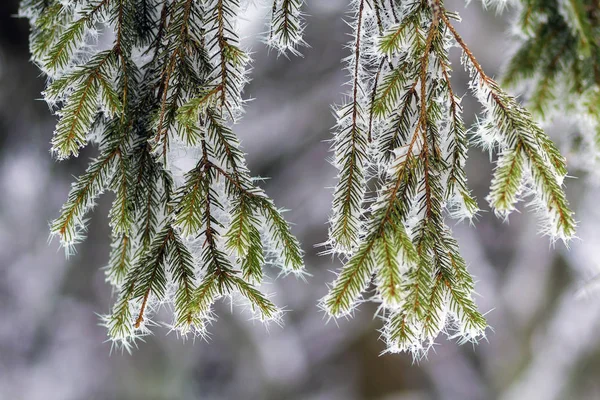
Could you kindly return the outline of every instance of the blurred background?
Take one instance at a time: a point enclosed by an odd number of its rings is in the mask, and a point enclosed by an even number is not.
[[[410,355],[380,355],[385,345],[379,338],[380,321],[372,318],[376,305],[363,304],[351,321],[327,322],[317,305],[340,262],[319,255],[314,245],[326,240],[328,216],[335,171],[327,162],[333,119],[329,105],[342,101],[345,78],[340,60],[345,56],[349,30],[343,19],[347,12],[348,0],[307,0],[308,25],[305,38],[312,48],[303,49],[304,57],[290,60],[269,52],[255,38],[264,28],[266,10],[250,9],[243,30],[254,53],[253,81],[245,93],[256,100],[248,103],[247,114],[238,128],[253,174],[272,177],[264,186],[279,206],[292,210],[287,215],[307,252],[306,261],[311,276],[306,284],[291,277],[272,280],[269,290],[276,293],[276,303],[287,308],[284,328],[273,326],[268,329],[222,302],[217,305],[218,319],[211,328],[209,341],[184,342],[161,327],[130,355],[113,352],[96,314],[108,313],[114,297],[101,269],[107,262],[109,249],[107,217],[112,195],[103,196],[89,224],[89,237],[68,260],[56,241],[48,244],[48,222],[56,217],[74,175],[80,174],[97,149],[88,146],[80,158],[59,163],[50,159],[49,144],[56,120],[40,97],[46,80],[28,60],[28,22],[15,17],[19,0],[1,0],[0,5],[0,399],[23,400],[118,399],[128,400],[213,399],[276,400],[283,399],[364,400],[600,399],[600,296],[590,289],[599,270],[600,212],[597,201],[600,191],[591,174],[574,170],[568,183],[570,199],[582,224],[569,252],[561,242],[551,247],[547,238],[538,236],[536,218],[526,211],[512,216],[509,224],[496,219],[485,204],[491,169],[488,155],[474,148],[469,154],[469,179],[483,210],[475,226],[460,223],[453,228],[471,269],[477,278],[478,303],[491,325],[487,343],[460,346],[443,338],[427,358],[415,363]],[[498,74],[512,45],[505,32],[511,13],[496,17],[475,1],[466,8],[463,0],[446,1],[448,8],[462,11],[463,22],[457,27],[490,75]],[[556,138],[565,137],[573,129],[560,121],[548,130]],[[472,122],[479,109],[468,96],[464,100],[466,121]],[[454,53],[456,86],[466,92],[467,82]]]

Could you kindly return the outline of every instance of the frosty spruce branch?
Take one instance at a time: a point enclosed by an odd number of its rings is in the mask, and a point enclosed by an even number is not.
[[[468,187],[464,169],[469,141],[462,117],[461,101],[451,83],[450,48],[457,47],[462,53],[462,63],[470,75],[470,90],[482,105],[484,115],[473,131],[473,141],[498,156],[488,201],[499,217],[506,218],[521,198],[528,198],[543,218],[543,230],[554,239],[567,240],[573,236],[576,224],[562,188],[566,171],[565,160],[529,112],[487,75],[455,28],[459,15],[446,9],[442,0],[399,1],[351,0],[352,28],[351,55],[346,59],[350,90],[347,103],[338,108],[333,148],[339,181],[334,192],[329,244],[332,251],[347,260],[321,304],[332,317],[343,317],[352,313],[371,283],[376,287],[375,300],[381,303],[380,311],[385,321],[383,332],[389,351],[411,351],[416,354],[426,350],[442,332],[475,341],[485,335],[486,322],[473,300],[474,282],[447,223],[446,218],[470,219],[479,211]],[[502,8],[505,3],[497,0],[494,4]]]
[[[348,102],[338,108],[333,149],[339,182],[335,187],[328,248],[345,262],[321,305],[332,317],[350,316],[372,283],[385,321],[383,332],[390,352],[410,351],[417,355],[429,348],[441,332],[473,342],[485,335],[487,323],[474,302],[474,282],[446,220],[472,219],[479,208],[468,187],[465,169],[468,147],[473,142],[496,156],[488,203],[498,216],[506,219],[523,198],[541,215],[543,231],[553,239],[570,240],[577,226],[562,188],[567,171],[564,158],[537,122],[559,111],[574,110],[583,122],[582,135],[600,155],[600,94],[599,10],[595,0],[484,0],[482,4],[502,9],[509,3],[518,5],[520,14],[515,24],[520,47],[506,67],[505,84],[525,89],[532,113],[506,92],[485,71],[457,31],[458,14],[446,9],[443,0],[349,0],[353,35],[346,63],[349,80]],[[280,211],[252,179],[233,127],[242,115],[250,58],[239,39],[238,22],[251,0],[23,0],[20,13],[31,20],[31,56],[50,80],[43,96],[60,117],[52,141],[52,153],[60,160],[75,156],[89,143],[97,144],[100,152],[74,184],[59,217],[51,224],[51,231],[68,250],[83,239],[87,214],[105,190],[116,194],[109,216],[113,242],[106,274],[118,297],[111,314],[102,318],[111,340],[129,350],[136,338],[149,333],[153,315],[163,306],[174,311],[168,326],[182,334],[204,334],[214,301],[223,297],[242,297],[260,320],[277,320],[282,312],[260,289],[265,264],[276,265],[285,273],[303,274],[302,251]],[[271,19],[263,40],[279,53],[298,54],[304,28],[303,0],[263,0]],[[449,53],[453,47],[462,53],[462,63],[470,77],[470,91],[481,104],[484,113],[470,133],[463,123],[460,89],[452,87]],[[185,168],[179,157],[184,152],[195,164]],[[557,94],[566,89],[575,94],[567,100]]]
[[[505,71],[504,83],[523,92],[528,99],[529,108],[536,117],[549,124],[556,115],[567,116],[574,122],[576,135],[562,135],[572,142],[570,147],[580,156],[574,158],[578,167],[586,169],[594,174],[600,155],[600,40],[600,2],[596,0],[523,0],[518,16],[513,23],[513,30],[518,46]]]
[[[118,298],[111,314],[104,317],[110,339],[129,349],[135,338],[148,333],[152,316],[162,304],[173,310],[173,319],[167,324],[182,334],[203,334],[214,302],[220,298],[240,294],[260,320],[277,320],[282,312],[258,287],[262,281],[264,264],[272,264],[286,272],[301,273],[303,269],[302,251],[280,211],[252,179],[232,126],[241,114],[244,104],[241,93],[247,81],[248,53],[239,45],[238,22],[247,4],[239,0],[23,0],[20,13],[30,19],[32,27],[31,48],[33,59],[51,79],[44,96],[60,117],[52,142],[52,151],[59,160],[78,155],[82,147],[95,142],[100,152],[74,184],[59,217],[51,224],[51,231],[69,249],[84,237],[86,215],[102,192],[112,190],[116,195],[110,214],[113,242],[106,278],[115,288]],[[299,9],[301,1],[276,0],[272,5],[274,30],[267,40],[275,49],[297,51],[303,26]],[[187,171],[176,165],[182,149],[195,158],[195,166]]]

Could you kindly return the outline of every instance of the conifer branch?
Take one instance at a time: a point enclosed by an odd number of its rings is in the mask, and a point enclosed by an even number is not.
[[[473,93],[484,105],[485,119],[478,129],[476,139],[491,150],[499,148],[500,154],[491,189],[490,202],[496,211],[504,216],[513,210],[521,195],[532,195],[546,217],[548,234],[567,240],[574,234],[575,224],[562,188],[562,182],[566,172],[565,159],[527,111],[488,77],[450,21],[459,17],[447,11],[440,0],[429,1],[373,3],[373,7],[364,7],[364,2],[355,2],[356,18],[351,73],[353,88],[360,88],[349,104],[349,111],[341,115],[338,126],[351,128],[336,130],[334,165],[338,166],[340,182],[334,194],[331,236],[332,252],[342,254],[346,261],[321,304],[331,316],[340,317],[350,314],[369,285],[373,281],[385,322],[384,335],[390,351],[410,351],[417,355],[427,350],[441,333],[455,331],[466,340],[477,340],[485,334],[486,322],[473,301],[474,283],[445,219],[449,217],[461,219],[474,217],[478,206],[469,191],[465,169],[468,141],[460,103],[451,82],[450,48],[455,45],[463,49],[465,66],[471,73]],[[369,132],[363,148],[354,147],[353,125],[352,110],[370,110],[368,125],[358,133]],[[354,175],[353,151],[361,155],[361,185],[349,186],[348,181]],[[345,221],[352,221],[352,234],[341,242],[339,233]],[[376,187],[374,198],[362,199],[366,185]],[[361,49],[359,41],[376,44],[376,52]],[[351,187],[352,203],[345,195]],[[369,150],[371,140],[376,151]],[[355,219],[341,218],[349,215]]]
[[[111,314],[103,318],[110,340],[130,351],[135,339],[148,333],[154,313],[165,303],[173,308],[172,328],[183,334],[204,334],[213,303],[221,297],[241,295],[249,303],[251,311],[263,321],[279,318],[281,311],[258,289],[264,278],[264,266],[271,263],[286,272],[302,273],[303,257],[299,244],[280,212],[252,178],[232,126],[243,112],[243,93],[249,56],[240,44],[237,25],[243,11],[238,0],[85,0],[74,2],[51,0],[23,0],[21,14],[30,19],[32,57],[52,79],[44,95],[60,117],[52,142],[53,153],[60,159],[76,156],[88,142],[100,142],[100,154],[75,183],[59,217],[51,224],[51,232],[59,236],[62,244],[69,247],[81,240],[86,215],[99,195],[108,189],[116,193],[109,215],[112,232],[112,245],[105,279],[115,287],[118,297]],[[294,51],[302,43],[302,0],[284,0],[276,5],[272,44],[277,42],[280,50]],[[173,167],[172,159],[183,151],[196,156],[196,166],[185,172]],[[101,51],[95,40],[99,25],[115,33],[110,48]]]
[[[288,52],[295,55],[300,55],[298,47],[307,46],[302,38],[304,30],[304,24],[302,10],[304,0],[273,0],[269,33],[266,43],[280,53],[284,53]]]
[[[512,31],[516,33],[517,49],[508,61],[502,81],[507,85],[520,90],[527,100],[532,115],[543,123],[550,123],[555,117],[560,116],[570,119],[578,128],[575,136],[562,135],[561,140],[564,146],[572,146],[572,153],[580,154],[572,160],[578,168],[590,169],[598,161],[600,122],[597,110],[597,94],[600,88],[600,44],[597,39],[600,32],[600,11],[596,0],[552,0],[543,2],[524,2],[519,15],[513,24]],[[594,167],[589,171],[594,173]]]
[[[368,149],[368,143],[367,130],[362,100],[365,90],[361,86],[362,63],[366,46],[364,40],[366,36],[365,30],[368,23],[365,19],[368,12],[365,6],[366,0],[356,0],[352,3],[357,7],[355,18],[355,36],[353,46],[353,54],[348,60],[348,68],[351,74],[351,83],[352,89],[350,102],[338,110],[337,132],[334,146],[335,156],[335,164],[339,171],[339,182],[335,189],[330,237],[333,245],[338,247],[342,251],[350,251],[356,245],[360,227],[360,208],[366,189],[366,160]]]

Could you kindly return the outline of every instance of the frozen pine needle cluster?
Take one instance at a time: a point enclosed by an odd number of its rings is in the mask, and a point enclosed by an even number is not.
[[[99,195],[108,190],[116,195],[109,215],[113,242],[106,278],[114,287],[118,297],[111,314],[104,317],[110,339],[129,349],[135,338],[147,333],[153,316],[162,305],[172,310],[173,318],[168,325],[182,334],[203,334],[215,300],[235,295],[244,299],[256,316],[265,321],[279,318],[280,310],[260,289],[265,263],[277,266],[285,273],[301,273],[303,269],[302,251],[281,213],[251,177],[232,126],[240,115],[244,104],[241,93],[245,83],[249,57],[238,40],[238,20],[246,8],[245,0],[23,0],[20,14],[31,19],[31,55],[50,80],[44,97],[60,116],[52,141],[52,152],[59,160],[78,155],[82,147],[96,142],[100,154],[92,160],[84,174],[77,178],[58,218],[51,224],[51,231],[69,249],[84,237],[86,217]],[[273,5],[273,31],[268,41],[280,51],[297,48],[302,27],[298,0],[277,0]],[[193,158],[194,165],[186,168],[178,164],[181,153]]]
[[[296,55],[300,55],[298,48],[306,45],[303,39],[304,27],[302,8],[304,4],[304,0],[273,0],[271,20],[268,26],[269,34],[267,40],[267,44],[281,53],[290,53]]]
[[[447,10],[441,0],[386,1],[382,0],[351,0],[353,39],[349,46],[351,54],[346,61],[350,79],[348,101],[336,110],[338,119],[333,146],[334,164],[339,170],[339,182],[334,191],[329,244],[333,252],[342,256],[346,262],[321,304],[332,317],[342,317],[351,314],[365,291],[373,283],[385,323],[383,334],[390,352],[411,351],[418,355],[432,345],[441,332],[474,341],[485,335],[486,322],[473,300],[474,282],[445,218],[471,219],[479,209],[466,183],[465,164],[469,142],[461,113],[461,101],[451,83],[451,67],[448,55],[451,47],[458,47],[463,54],[462,63],[470,75],[470,90],[482,104],[484,116],[474,130],[474,141],[498,156],[488,201],[498,215],[505,218],[522,198],[528,197],[543,219],[543,229],[553,238],[567,240],[574,235],[575,223],[562,187],[566,171],[565,160],[528,111],[486,74],[453,25],[459,16]]]
[[[535,116],[548,123],[558,116],[563,120],[567,118],[574,122],[576,135],[560,135],[564,142],[570,141],[570,147],[579,157],[573,157],[578,166],[595,173],[600,154],[600,43],[598,39],[600,32],[600,3],[596,0],[529,0],[520,2],[519,12],[513,23],[513,33],[518,45],[506,68],[503,83],[524,93],[528,103],[528,107]]]

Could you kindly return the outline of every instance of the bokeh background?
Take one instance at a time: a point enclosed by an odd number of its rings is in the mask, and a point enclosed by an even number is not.
[[[328,164],[330,129],[334,122],[329,105],[341,101],[345,79],[341,66],[349,31],[342,18],[347,14],[348,0],[307,0],[307,41],[312,47],[303,50],[304,57],[289,60],[268,52],[256,37],[264,28],[266,10],[249,9],[244,29],[255,57],[253,80],[245,94],[254,98],[238,128],[253,174],[272,177],[264,185],[277,204],[291,210],[287,215],[307,252],[306,261],[311,276],[306,284],[291,277],[273,280],[268,290],[276,293],[277,304],[286,306],[285,327],[272,326],[268,329],[222,302],[217,307],[218,320],[213,324],[209,341],[184,342],[160,327],[130,355],[113,352],[96,315],[108,312],[114,297],[101,269],[107,263],[109,231],[106,218],[112,195],[103,196],[90,222],[88,238],[68,260],[55,242],[48,243],[48,222],[56,216],[75,174],[81,173],[96,150],[89,146],[79,158],[59,163],[52,160],[48,148],[56,120],[40,97],[46,80],[28,60],[28,22],[15,18],[19,0],[1,0],[0,5],[0,399],[20,400],[121,399],[125,400],[216,399],[272,400],[287,399],[359,400],[600,399],[600,297],[592,290],[599,268],[600,234],[600,209],[597,204],[600,193],[593,174],[573,170],[568,194],[582,224],[569,252],[561,242],[551,247],[547,238],[539,237],[535,217],[526,212],[513,215],[509,224],[495,218],[485,202],[491,171],[489,156],[476,149],[470,151],[469,179],[483,210],[475,226],[457,224],[454,229],[471,270],[477,277],[478,304],[487,314],[491,327],[487,341],[476,346],[456,344],[443,338],[427,358],[415,363],[410,355],[379,355],[385,348],[379,337],[380,321],[372,318],[376,305],[363,304],[352,320],[327,323],[317,305],[340,262],[319,255],[315,245],[326,240],[328,216],[335,170]],[[512,45],[506,33],[511,12],[498,17],[475,1],[466,8],[463,0],[446,1],[449,8],[461,10],[464,21],[458,27],[490,75],[498,75]],[[557,121],[549,130],[559,141],[573,131],[568,123]],[[468,84],[454,53],[456,85],[465,92]],[[479,108],[467,95],[464,102],[466,120],[473,121]]]

